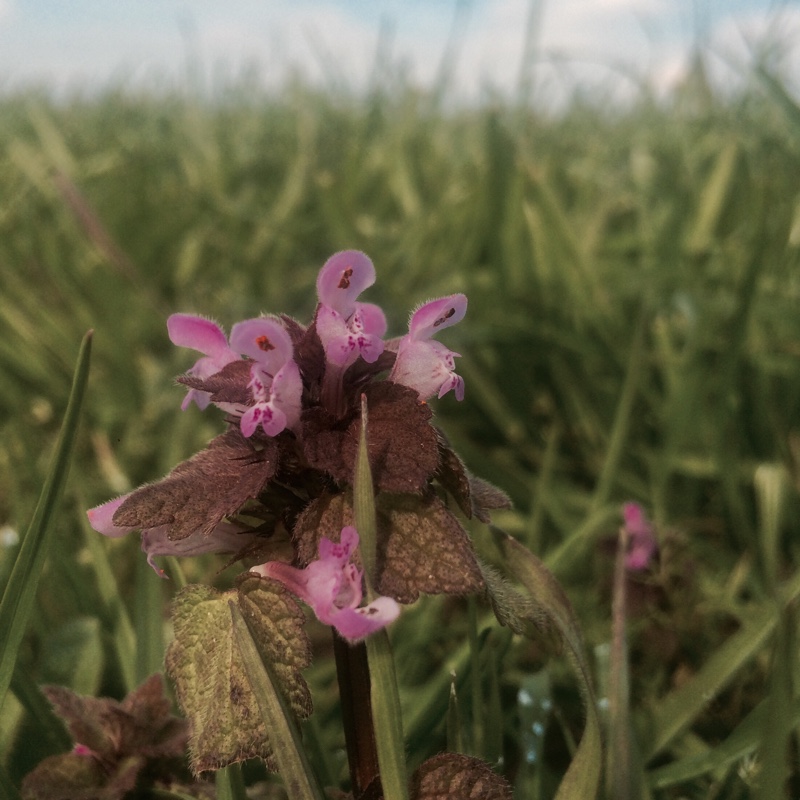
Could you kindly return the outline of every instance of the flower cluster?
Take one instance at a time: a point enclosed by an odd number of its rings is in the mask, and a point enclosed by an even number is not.
[[[465,318],[467,299],[461,293],[429,301],[412,313],[407,335],[386,340],[387,320],[379,306],[357,299],[375,280],[375,268],[365,253],[347,250],[333,255],[321,269],[316,283],[318,302],[312,323],[304,325],[284,315],[259,317],[234,324],[229,339],[215,321],[177,313],[166,322],[172,343],[198,351],[202,355],[179,381],[188,388],[181,408],[217,406],[227,413],[228,430],[161,480],[88,511],[90,524],[103,535],[120,536],[139,529],[150,564],[157,555],[189,555],[211,552],[268,560],[254,571],[284,583],[346,637],[358,639],[397,616],[395,601],[411,602],[422,592],[474,593],[484,590],[482,573],[466,532],[448,507],[449,496],[465,515],[488,519],[488,509],[507,506],[505,495],[470,475],[433,423],[428,399],[453,391],[459,401],[464,396],[464,381],[454,370],[457,354],[432,337]],[[361,572],[350,561],[359,540],[353,525],[352,486],[363,396],[369,408],[368,447],[379,513],[377,590],[386,596],[361,609]],[[288,543],[294,553],[291,564],[284,561]]]
[[[366,365],[375,365],[387,348],[396,352],[388,380],[414,389],[422,400],[454,390],[459,401],[464,397],[464,380],[455,373],[454,352],[431,338],[439,331],[460,321],[466,313],[467,299],[462,293],[427,302],[412,315],[407,335],[394,342],[384,342],[387,325],[384,313],[376,304],[358,302],[356,298],[375,282],[375,268],[367,255],[357,251],[343,251],[332,256],[320,271],[317,282],[318,304],[313,325],[325,359],[320,395],[321,405],[337,416],[346,410],[344,374],[360,357]],[[251,398],[244,405],[218,400],[217,404],[239,418],[242,433],[249,438],[260,424],[266,436],[274,436],[287,428],[297,433],[303,405],[303,377],[294,356],[294,345],[284,319],[264,317],[240,322],[233,326],[229,345],[224,333],[213,321],[189,315],[175,314],[168,321],[169,336],[174,344],[200,351],[203,355],[187,373],[198,386],[244,355],[249,361]],[[190,388],[183,404],[184,410],[193,400],[202,409],[215,400],[213,395],[198,388]]]
[[[359,607],[363,596],[362,585],[363,571],[350,561],[352,555],[359,542],[359,537],[355,527],[347,526],[342,529],[339,544],[323,537],[319,549],[320,560],[312,562],[304,569],[298,569],[281,561],[272,561],[253,569],[257,574],[278,580],[297,596],[308,604],[323,623],[334,626],[342,636],[352,641],[361,639],[397,618],[400,608],[394,599],[387,597],[379,597],[366,606]]]

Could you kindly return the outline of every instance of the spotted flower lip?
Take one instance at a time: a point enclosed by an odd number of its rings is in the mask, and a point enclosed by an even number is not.
[[[356,298],[367,288],[373,285],[376,279],[376,271],[371,259],[362,252],[354,250],[347,250],[336,253],[327,260],[318,274],[316,285],[319,302],[336,311],[346,320],[356,311]]]
[[[237,352],[247,356],[261,365],[265,370],[273,375],[293,356],[293,346],[289,335],[277,319],[266,317],[259,317],[237,323],[233,326],[230,339],[232,348]]]
[[[360,539],[355,527],[347,526],[342,529],[339,544],[325,537],[320,540],[319,558],[301,570],[283,562],[271,561],[253,569],[257,574],[277,580],[310,606],[320,621],[335,628],[345,638],[352,642],[360,640],[391,623],[399,616],[401,606],[391,597],[379,597],[366,606],[359,607],[363,596],[362,585],[363,573],[350,559]]]
[[[207,378],[221,370],[228,364],[239,359],[239,355],[230,346],[223,330],[213,321],[199,316],[179,313],[170,316],[167,321],[167,327],[170,340],[177,346],[190,348],[205,354],[186,372],[198,378]],[[211,403],[209,393],[189,388],[181,407],[184,411],[194,401],[202,411]]]
[[[240,422],[241,431],[245,437],[251,437],[260,425],[267,436],[275,436],[286,428],[295,429],[299,423],[301,410],[302,380],[299,368],[293,359],[293,347],[290,336],[278,320],[269,318],[255,318],[235,324],[231,333],[231,346],[252,359],[250,387],[255,403],[243,412]]]
[[[466,314],[467,298],[461,293],[427,302],[413,313],[409,323],[409,333],[400,339],[397,350],[397,358],[388,379],[416,390],[423,401],[435,395],[440,398],[449,391],[453,390],[458,401],[464,398],[464,381],[455,371],[455,358],[460,355],[432,338],[436,333],[461,321]]]
[[[317,280],[317,292],[320,305],[315,316],[317,332],[325,350],[327,362],[343,370],[361,356],[367,363],[374,363],[380,356],[384,349],[383,337],[387,329],[386,318],[381,308],[374,304],[357,302],[356,297],[375,282],[375,269],[370,259],[361,251],[350,250],[337,253],[329,259],[320,271]]]

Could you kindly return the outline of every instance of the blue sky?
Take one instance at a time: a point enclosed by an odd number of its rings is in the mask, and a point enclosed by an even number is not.
[[[402,63],[413,78],[423,84],[433,81],[454,23],[460,35],[453,90],[472,97],[486,88],[512,90],[518,80],[532,0],[224,0],[116,0],[0,0],[0,90],[41,82],[56,88],[103,86],[118,80],[132,85],[185,80],[187,56],[194,53],[209,74],[234,76],[246,66],[254,67],[266,85],[279,85],[291,70],[299,70],[312,80],[325,81],[332,71],[357,87],[368,82],[380,42],[393,63]],[[800,44],[800,0],[539,0],[535,38],[537,80],[553,92],[568,81],[625,83],[626,70],[663,88],[680,77],[691,43],[698,35],[709,47],[713,68],[727,81],[747,61],[749,48],[771,32],[789,53],[788,62],[800,76],[800,59],[793,42]]]

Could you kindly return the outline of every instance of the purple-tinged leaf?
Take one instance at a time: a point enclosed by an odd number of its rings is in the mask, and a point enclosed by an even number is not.
[[[235,428],[213,439],[207,448],[181,464],[159,482],[143,486],[132,493],[113,516],[113,524],[120,527],[147,529],[168,525],[168,537],[172,540],[182,539],[192,535],[209,536],[222,519],[237,512],[246,501],[257,497],[277,470],[279,446],[274,439],[267,439],[260,443],[262,448],[257,449]]]
[[[396,495],[376,495],[377,527],[377,577],[374,589],[404,604],[413,602],[422,594],[482,594],[485,590],[483,575],[471,542],[466,532],[456,518],[436,496]],[[322,535],[338,542],[340,528],[354,523],[351,497],[347,495],[323,494],[311,503],[297,519],[293,532],[299,563],[306,563],[315,557]]]
[[[437,430],[439,449],[439,463],[435,477],[441,485],[454,499],[467,518],[475,517],[483,523],[490,523],[490,510],[511,508],[511,501],[504,492],[491,484],[470,474],[463,462],[451,447],[442,433]]]
[[[109,698],[97,698],[78,695],[63,687],[50,686],[43,689],[58,715],[64,720],[76,744],[71,752],[50,757],[41,762],[23,781],[23,796],[32,800],[121,800],[138,784],[144,789],[143,780],[151,781],[169,775],[176,778],[184,770],[183,761],[187,739],[187,721],[172,715],[170,702],[165,695],[162,676],[158,674],[152,676],[120,702]]]
[[[413,603],[421,593],[466,595],[482,593],[486,586],[469,536],[455,517],[435,495],[422,498],[411,495],[381,495],[376,498],[378,519],[377,580],[376,589],[402,603]]]
[[[238,359],[227,364],[218,372],[206,377],[189,374],[178,377],[177,382],[196,390],[208,393],[210,401],[218,404],[247,405],[252,399],[252,393],[249,387],[251,362],[243,359]]]
[[[456,753],[442,753],[427,760],[415,771],[411,784],[411,800],[512,800],[513,795],[511,787],[503,777],[494,772],[488,764],[476,758]]]
[[[438,464],[439,456],[435,429],[430,424],[432,413],[428,405],[420,402],[412,390],[387,382],[380,382],[366,386],[365,391],[370,411],[368,444],[370,465],[376,490],[395,493],[424,491]],[[310,465],[331,475],[334,479],[343,484],[351,483],[354,472],[360,429],[360,416],[353,416],[349,422],[336,423],[332,416],[322,409],[312,409],[303,415],[303,445],[306,457]]]

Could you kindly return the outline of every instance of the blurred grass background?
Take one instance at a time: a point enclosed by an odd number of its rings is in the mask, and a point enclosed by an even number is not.
[[[467,384],[467,400],[435,402],[437,419],[473,472],[508,490],[516,506],[496,520],[540,555],[563,582],[595,653],[602,696],[614,542],[623,500],[642,502],[659,527],[662,559],[653,572],[631,581],[632,718],[655,797],[744,797],[796,776],[797,753],[766,781],[757,754],[768,724],[749,714],[768,698],[776,663],[793,674],[797,650],[773,644],[773,630],[794,632],[791,602],[797,595],[800,446],[800,106],[778,78],[755,68],[748,90],[722,97],[707,84],[700,53],[689,78],[666,99],[643,93],[626,107],[578,94],[556,115],[498,98],[458,109],[397,79],[360,94],[296,84],[270,95],[243,79],[213,103],[187,91],[160,94],[123,89],[57,101],[34,91],[0,98],[0,579],[4,584],[38,494],[61,419],[81,336],[94,327],[94,356],[78,451],[35,616],[0,723],[3,778],[15,782],[45,755],[70,746],[35,686],[46,681],[118,696],[160,666],[165,638],[163,607],[175,587],[149,572],[133,538],[111,541],[86,531],[83,509],[163,474],[222,429],[219,413],[178,410],[183,393],[172,381],[194,361],[169,343],[164,319],[176,310],[210,315],[226,327],[263,311],[311,318],[316,273],[332,251],[362,248],[375,262],[379,280],[367,299],[385,306],[392,335],[402,334],[410,307],[431,297],[463,290],[471,298],[467,320],[447,335]],[[487,678],[485,712],[462,696],[466,716],[488,713],[483,750],[516,781],[518,797],[548,797],[582,724],[578,696],[561,661],[495,631],[480,638]],[[457,603],[432,600],[407,613],[393,636],[408,700],[411,761],[442,742],[452,660],[471,623]],[[334,777],[343,770],[330,665],[320,658],[310,677],[317,687],[318,764]],[[190,579],[215,580],[216,560],[184,561]]]

